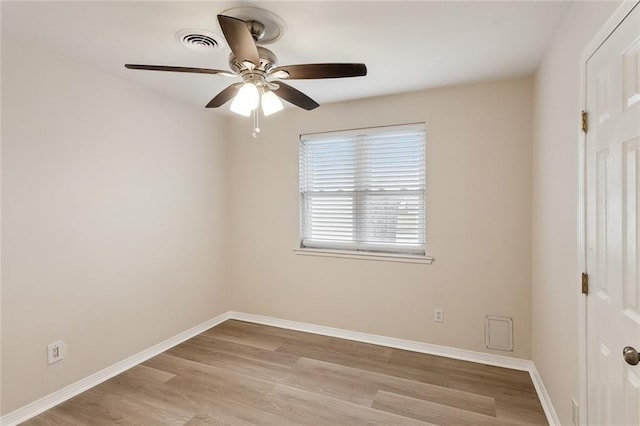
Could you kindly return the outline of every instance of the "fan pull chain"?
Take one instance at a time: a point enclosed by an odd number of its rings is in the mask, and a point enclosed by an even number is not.
[[[252,113],[254,121],[254,128],[252,133],[252,137],[256,138],[258,137],[258,133],[260,133],[259,122],[259,112],[258,108],[257,108],[252,111]]]

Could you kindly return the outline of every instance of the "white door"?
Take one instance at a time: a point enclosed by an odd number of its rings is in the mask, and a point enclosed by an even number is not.
[[[640,5],[637,5],[587,62],[587,110],[589,114],[589,127],[586,140],[586,209],[587,269],[591,285],[587,299],[587,366],[588,424],[605,426],[624,425],[640,426],[640,364],[633,365],[633,351],[629,348],[627,356],[632,364],[627,363],[623,357],[623,348],[630,346],[640,351],[640,95]],[[571,356],[558,362],[572,362]]]

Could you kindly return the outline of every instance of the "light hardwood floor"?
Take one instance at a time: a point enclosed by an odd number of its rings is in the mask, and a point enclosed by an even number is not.
[[[116,424],[139,425],[238,425],[250,424],[273,425],[357,425],[361,424],[390,425],[503,425],[548,424],[528,373],[334,338],[229,320],[119,375],[28,421],[25,425],[109,425]]]

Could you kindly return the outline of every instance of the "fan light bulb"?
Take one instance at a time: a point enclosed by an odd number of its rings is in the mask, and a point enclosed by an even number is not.
[[[251,111],[257,108],[260,99],[260,95],[257,87],[252,83],[246,83],[240,88],[231,105],[230,110],[235,113],[248,117],[251,113]]]
[[[265,116],[268,116],[279,111],[283,109],[283,105],[279,98],[271,91],[268,91],[264,93],[263,92],[261,101],[262,109]]]

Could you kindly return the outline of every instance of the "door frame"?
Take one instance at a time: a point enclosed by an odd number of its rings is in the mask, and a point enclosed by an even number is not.
[[[576,276],[576,288],[580,289],[582,284],[581,279],[581,273],[587,272],[586,219],[587,210],[586,201],[586,146],[587,134],[582,131],[578,123],[580,119],[579,111],[576,111],[576,128],[579,132],[578,143],[578,269]],[[587,70],[587,62],[592,56],[636,6],[640,8],[640,0],[624,0],[621,4],[585,47],[580,56],[580,108],[586,112]],[[587,372],[587,298],[578,291],[578,353],[580,353],[578,365],[579,369],[579,402],[579,425],[587,425],[587,391],[588,387]]]

